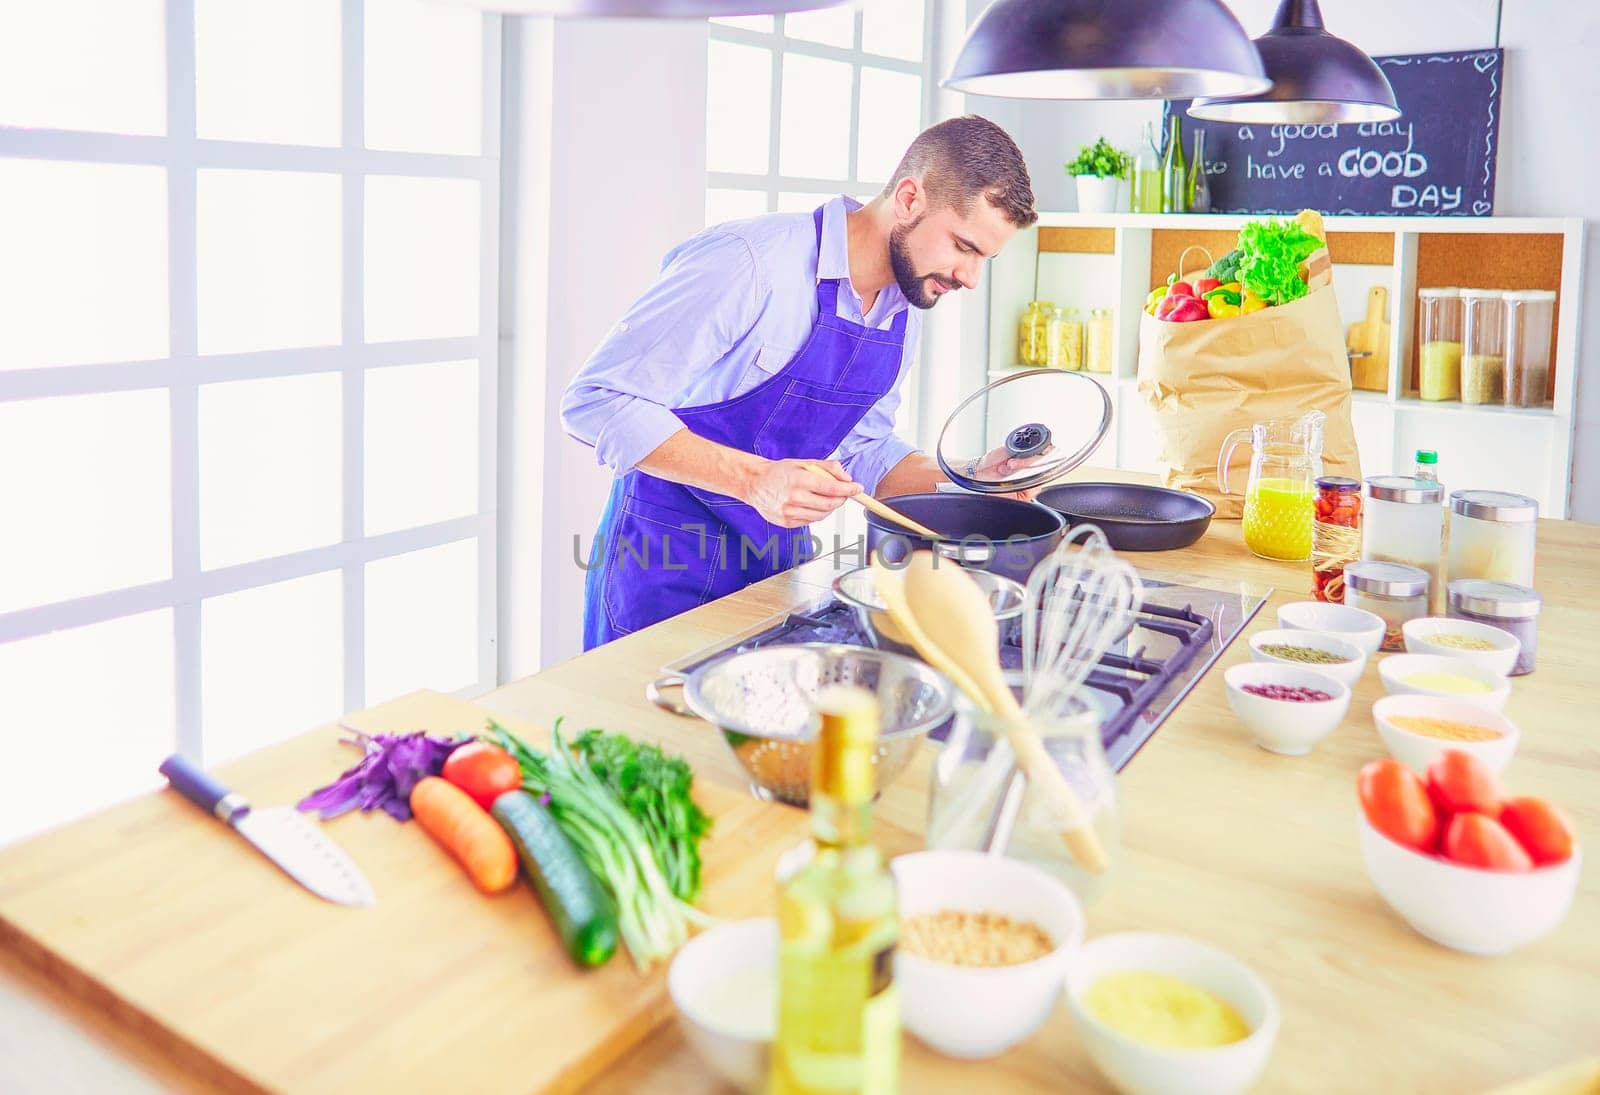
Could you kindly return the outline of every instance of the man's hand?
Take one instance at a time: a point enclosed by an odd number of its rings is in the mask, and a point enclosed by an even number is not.
[[[784,528],[800,527],[826,518],[864,488],[852,481],[840,462],[833,460],[788,460],[764,461],[754,475],[747,489],[739,498],[754,508],[769,522]],[[824,469],[828,474],[818,474],[817,468]]]

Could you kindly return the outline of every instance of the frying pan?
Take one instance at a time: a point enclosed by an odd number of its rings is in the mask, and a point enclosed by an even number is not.
[[[1071,527],[1088,522],[1101,527],[1113,549],[1133,551],[1163,551],[1187,547],[1205,534],[1216,508],[1205,498],[1181,491],[1146,485],[1100,482],[1082,482],[1052,486],[1039,493],[1037,501],[1062,515]]]

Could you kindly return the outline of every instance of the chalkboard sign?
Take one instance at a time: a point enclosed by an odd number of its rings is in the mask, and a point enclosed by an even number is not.
[[[1204,129],[1212,212],[1293,214],[1306,207],[1328,214],[1485,216],[1492,214],[1504,51],[1488,50],[1374,58],[1393,85],[1402,114],[1394,122],[1311,125],[1255,124],[1204,121],[1187,116],[1188,100],[1169,101],[1167,120],[1175,110],[1182,116],[1186,155],[1192,157],[1195,127]]]

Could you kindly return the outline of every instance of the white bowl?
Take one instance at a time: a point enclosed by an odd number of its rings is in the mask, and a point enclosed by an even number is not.
[[[1378,672],[1385,689],[1390,695],[1417,695],[1464,700],[1494,712],[1502,711],[1512,691],[1507,677],[1489,671],[1458,658],[1437,655],[1395,654],[1378,662]],[[1490,692],[1464,693],[1429,688],[1409,683],[1409,679],[1421,674],[1437,673],[1466,677],[1489,686]]]
[[[1372,712],[1379,734],[1391,754],[1421,776],[1437,754],[1447,749],[1463,751],[1475,757],[1496,773],[1502,772],[1512,759],[1520,739],[1518,726],[1503,715],[1461,698],[1445,698],[1412,694],[1385,696],[1374,703]],[[1453,741],[1414,733],[1394,725],[1395,716],[1436,718],[1478,726],[1499,732],[1500,738],[1479,742]]]
[[[1264,663],[1308,668],[1333,678],[1346,685],[1354,685],[1364,671],[1368,657],[1361,647],[1347,637],[1332,633],[1295,629],[1278,629],[1259,632],[1249,638],[1249,643],[1253,660]],[[1307,647],[1325,651],[1345,660],[1337,663],[1308,663],[1280,657],[1262,650],[1263,645],[1283,644]]]
[[[1214,947],[1182,937],[1149,933],[1119,933],[1095,938],[1081,947],[1068,968],[1067,1002],[1086,1050],[1098,1068],[1120,1090],[1128,1095],[1232,1095],[1253,1085],[1266,1065],[1280,1024],[1280,1009],[1269,987],[1245,965]],[[1147,971],[1171,975],[1215,993],[1229,1003],[1250,1026],[1249,1036],[1227,1046],[1199,1049],[1170,1049],[1136,1041],[1111,1029],[1087,1011],[1081,998],[1104,975],[1129,971]]]
[[[1500,628],[1467,620],[1444,617],[1427,617],[1407,621],[1402,628],[1407,653],[1450,657],[1465,661],[1503,677],[1509,675],[1520,652],[1520,639]],[[1457,635],[1481,639],[1494,645],[1494,649],[1483,651],[1466,650],[1443,645],[1431,640],[1440,635]]]
[[[1300,601],[1279,607],[1277,614],[1279,627],[1283,629],[1304,630],[1336,634],[1354,643],[1370,658],[1380,647],[1387,629],[1385,621],[1376,614],[1347,605],[1313,601]]]
[[[776,919],[768,917],[728,922],[699,934],[680,949],[669,967],[667,985],[689,1043],[717,1073],[744,1092],[760,1092],[767,1086],[771,1045],[776,1033],[779,932]],[[709,996],[730,977],[754,979],[759,990],[770,982],[771,1002],[739,1009],[714,1007]]]
[[[898,947],[895,960],[904,1026],[937,1051],[961,1059],[992,1057],[1037,1032],[1058,1005],[1067,963],[1084,936],[1084,915],[1078,899],[1063,883],[1037,867],[1011,858],[961,850],[931,850],[900,856],[892,861],[901,918],[947,910],[994,913],[1038,924],[1057,946],[1049,955],[1026,963],[1000,967],[967,967],[932,961]]]
[[[1494,955],[1506,953],[1536,940],[1553,931],[1566,917],[1576,892],[1582,861],[1581,849],[1575,848],[1567,862],[1523,872],[1502,872],[1455,864],[1401,845],[1375,830],[1362,814],[1360,843],[1368,875],[1383,900],[1420,934],[1444,946],[1471,954]]]
[[[1269,751],[1289,756],[1309,754],[1313,745],[1331,732],[1344,718],[1351,701],[1349,686],[1309,667],[1271,662],[1250,662],[1232,666],[1225,672],[1224,679],[1229,706],[1247,727],[1255,744]],[[1274,699],[1243,692],[1244,686],[1269,684],[1314,688],[1330,694],[1331,700],[1303,702]]]

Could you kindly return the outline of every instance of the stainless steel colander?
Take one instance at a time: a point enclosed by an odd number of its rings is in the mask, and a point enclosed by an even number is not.
[[[879,703],[880,735],[874,758],[880,792],[908,765],[920,740],[951,716],[953,695],[951,686],[938,672],[912,658],[859,646],[820,644],[800,644],[769,647],[731,655],[698,668],[684,682],[684,698],[694,713],[717,726],[750,779],[756,795],[797,805],[807,805],[811,770],[811,743],[817,728],[815,701],[820,690],[834,684],[855,685],[875,694]]]

